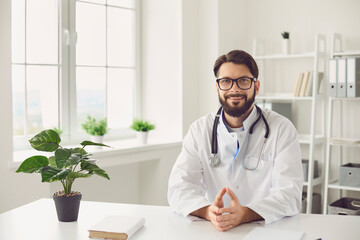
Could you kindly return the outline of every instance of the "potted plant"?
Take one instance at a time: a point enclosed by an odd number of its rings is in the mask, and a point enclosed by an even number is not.
[[[282,53],[286,55],[289,54],[290,54],[290,33],[285,31],[281,33],[282,37],[283,37],[282,44]]]
[[[94,142],[103,143],[103,138],[104,136],[107,132],[107,120],[106,118],[98,120],[97,120],[89,115],[88,115],[84,123],[81,124],[82,127],[86,132],[88,134],[92,137],[91,138],[90,140]]]
[[[151,130],[155,129],[155,125],[151,124],[147,121],[140,120],[136,119],[134,119],[133,123],[131,126],[132,129],[136,131],[137,138],[140,143],[141,144],[145,144],[147,143],[148,133]]]
[[[53,156],[48,157],[40,155],[31,156],[24,161],[17,170],[16,172],[33,173],[37,173],[41,174],[42,182],[49,182],[60,181],[63,186],[63,191],[56,192],[53,195],[59,221],[66,222],[71,222],[77,220],[80,202],[82,195],[81,193],[72,191],[72,184],[76,178],[85,178],[90,177],[94,174],[110,180],[108,174],[102,169],[97,166],[97,161],[93,159],[90,159],[91,154],[87,153],[84,149],[85,147],[90,145],[101,146],[108,146],[100,143],[96,143],[89,141],[84,141],[80,143],[82,147],[72,148],[64,148],[59,145],[61,140],[58,134],[54,130],[50,129],[41,132],[29,140],[30,143],[33,148],[39,151],[54,152]]]

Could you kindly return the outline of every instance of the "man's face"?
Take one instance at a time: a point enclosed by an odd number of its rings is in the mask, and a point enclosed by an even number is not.
[[[252,106],[254,102],[256,96],[259,90],[259,82],[252,82],[251,88],[247,90],[243,90],[239,88],[235,82],[234,83],[231,89],[224,91],[219,89],[218,85],[216,84],[219,100],[225,112],[229,115],[233,117],[239,117],[248,111]],[[243,64],[236,64],[229,62],[222,64],[218,72],[218,78],[223,78],[227,77],[229,78],[236,79],[242,77],[254,77],[247,66]]]

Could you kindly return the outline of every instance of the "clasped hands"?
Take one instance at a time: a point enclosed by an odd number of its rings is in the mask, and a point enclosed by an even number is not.
[[[241,205],[237,197],[233,191],[227,187],[220,190],[213,203],[209,206],[207,206],[204,218],[208,220],[220,231],[226,231],[243,223],[249,222],[254,220],[258,220],[263,219],[257,213],[248,208]],[[230,203],[230,207],[224,208],[223,196],[226,192],[229,195],[231,200]]]

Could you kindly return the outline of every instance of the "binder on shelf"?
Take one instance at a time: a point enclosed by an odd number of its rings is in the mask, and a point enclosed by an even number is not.
[[[347,63],[347,97],[360,97],[360,58],[348,58]]]
[[[337,97],[345,97],[347,96],[346,92],[347,88],[346,77],[347,79],[346,73],[347,75],[347,68],[346,66],[347,60],[346,58],[342,58],[337,60],[337,76],[338,74],[337,83]]]
[[[328,93],[330,97],[336,97],[337,95],[337,60],[335,59],[330,59],[329,62],[329,86]]]

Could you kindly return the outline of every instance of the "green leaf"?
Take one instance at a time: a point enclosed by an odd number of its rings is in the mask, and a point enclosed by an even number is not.
[[[70,150],[72,151],[70,152],[74,153],[78,153],[82,155],[86,155],[88,153],[82,148],[75,148]]]
[[[81,168],[82,170],[86,170],[90,172],[94,172],[97,175],[108,179],[109,181],[110,179],[108,175],[105,170],[104,170],[100,168],[95,164],[86,161],[82,161],[81,164]]]
[[[70,169],[64,169],[62,170],[52,167],[47,166],[42,169],[41,174],[42,178],[42,182],[51,182],[60,180],[64,179],[68,176],[71,171]]]
[[[86,173],[74,172],[70,172],[68,176],[68,177],[73,179],[78,178],[83,178],[90,177],[94,174],[92,172],[90,173]]]
[[[71,154],[71,152],[67,149],[57,149],[55,152],[55,156],[56,164],[57,168],[61,169],[62,168],[65,166],[68,166],[68,159],[70,158]]]
[[[61,140],[58,134],[53,130],[49,129],[50,130],[45,130],[36,135],[31,139],[29,141],[32,147],[37,150],[40,151],[52,152],[59,148],[59,144]]]
[[[56,160],[54,156],[50,156],[52,157],[49,157],[48,161],[49,159],[49,166],[53,167],[57,167],[56,162]]]
[[[98,146],[110,147],[110,146],[100,143],[96,143],[89,141],[84,141],[80,144],[83,146],[93,145]]]
[[[82,159],[81,155],[77,154],[71,154],[70,158],[68,160],[68,164],[70,165],[74,165],[78,163]]]
[[[42,169],[49,164],[47,157],[43,156],[33,156],[31,157],[26,159],[20,166],[17,170],[16,172],[19,173],[17,172],[31,173],[36,172]]]

